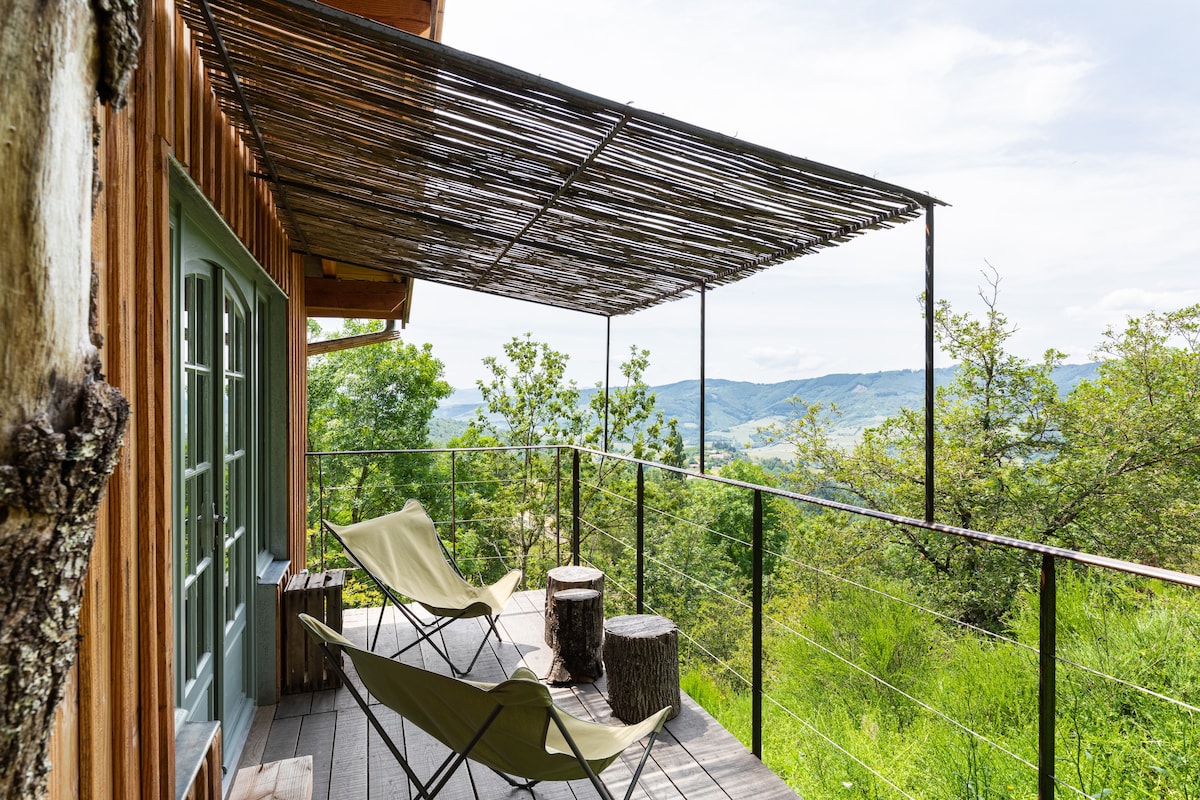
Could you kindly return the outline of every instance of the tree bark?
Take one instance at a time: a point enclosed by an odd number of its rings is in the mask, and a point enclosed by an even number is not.
[[[102,492],[117,458],[129,407],[119,392],[102,381],[95,333],[94,280],[90,248],[94,174],[93,112],[96,99],[120,105],[139,44],[135,0],[0,0],[0,72],[5,82],[0,92],[0,335],[0,589],[0,798],[37,797],[45,795],[48,744],[54,714],[77,651],[78,614]]]
[[[672,621],[661,616],[645,615],[626,615],[612,618],[605,623],[603,652],[604,664],[608,674],[609,703],[615,715],[625,723],[636,723],[667,706],[673,707],[667,718],[672,719],[680,713],[681,697],[678,664],[678,629]]]
[[[555,638],[559,627],[555,618],[557,611],[552,599],[556,593],[564,590],[581,588],[594,590],[599,593],[601,606],[603,606],[604,574],[601,570],[589,567],[567,565],[554,568],[547,572],[547,588],[545,608],[545,641],[552,649],[556,647]]]
[[[550,596],[550,603],[554,611],[554,638],[552,663],[546,679],[550,684],[592,683],[603,674],[603,652],[604,614],[603,597],[598,590],[578,588],[559,591]]]

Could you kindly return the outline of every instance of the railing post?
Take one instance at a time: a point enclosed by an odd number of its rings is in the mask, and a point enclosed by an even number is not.
[[[456,505],[456,451],[451,450],[451,496],[450,500],[452,552],[457,560],[457,547],[456,524],[457,520]]]
[[[318,520],[326,518],[325,503],[325,487],[323,477],[323,457],[318,455],[317,460],[318,484]],[[325,537],[325,530],[322,524],[318,521],[317,529],[319,538],[320,556],[320,566],[321,572],[326,572]],[[307,562],[308,555],[306,551],[305,560]],[[307,569],[307,563],[303,566]]]
[[[933,522],[935,514],[935,398],[935,360],[936,346],[934,266],[934,203],[931,199],[926,206],[926,240],[925,253],[926,257],[925,316],[925,434],[925,522]]]
[[[578,566],[580,562],[580,506],[581,500],[580,493],[580,455],[579,450],[573,450],[572,475],[573,504],[572,511],[572,565]]]
[[[761,760],[762,756],[762,735],[763,725],[762,710],[763,688],[763,528],[763,499],[761,490],[755,488],[753,498],[752,562],[752,697],[752,753]]]
[[[1038,800],[1053,800],[1055,793],[1056,655],[1056,585],[1054,556],[1043,553],[1040,579],[1039,668],[1038,701],[1039,706],[1038,745]]]
[[[644,614],[644,469],[644,465],[639,462],[637,466],[636,481],[636,614]]]
[[[562,447],[557,447],[555,451],[556,460],[555,477],[555,532],[556,555],[555,562],[556,566],[562,566],[561,553],[561,457]]]

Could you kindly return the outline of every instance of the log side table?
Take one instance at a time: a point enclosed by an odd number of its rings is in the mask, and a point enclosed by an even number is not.
[[[602,644],[604,628],[603,596],[595,589],[575,588],[555,592],[551,599],[554,615],[553,658],[546,680],[550,684],[592,683],[603,674]]]
[[[607,620],[604,625],[603,659],[608,675],[609,704],[617,717],[627,723],[636,723],[669,704],[672,709],[667,719],[676,718],[681,708],[681,696],[678,667],[678,628],[671,620],[655,615],[626,615]]]
[[[558,627],[555,618],[557,611],[553,599],[556,593],[563,590],[581,588],[594,590],[599,593],[601,605],[603,604],[604,582],[604,573],[598,569],[580,566],[561,566],[551,569],[547,574],[547,589],[545,607],[545,641],[550,648],[555,650],[555,639]]]

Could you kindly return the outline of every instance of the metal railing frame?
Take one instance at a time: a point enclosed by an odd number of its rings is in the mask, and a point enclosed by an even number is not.
[[[1038,750],[1037,779],[1039,800],[1051,800],[1055,795],[1055,733],[1057,644],[1056,613],[1057,600],[1056,567],[1059,560],[1200,589],[1200,576],[904,516],[694,471],[614,453],[571,445],[527,446],[324,452],[308,452],[308,458],[318,458],[319,504],[324,498],[322,458],[337,456],[391,456],[405,454],[451,454],[451,514],[456,513],[456,458],[460,453],[544,450],[554,450],[556,459],[555,514],[561,520],[561,456],[564,449],[571,452],[571,565],[580,565],[581,520],[581,459],[586,456],[625,462],[636,468],[635,527],[636,534],[635,601],[638,614],[644,611],[645,581],[645,472],[647,468],[748,490],[753,496],[751,543],[752,552],[751,649],[752,753],[761,759],[763,720],[763,557],[764,553],[763,516],[764,499],[768,496],[804,503],[901,526],[920,529],[1040,555],[1038,689]],[[562,564],[561,548],[556,541],[556,562]],[[457,519],[450,520],[452,535],[456,531]]]

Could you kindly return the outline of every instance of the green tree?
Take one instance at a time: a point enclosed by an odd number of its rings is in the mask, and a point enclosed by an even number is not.
[[[530,447],[546,443],[564,443],[577,439],[583,427],[578,388],[574,381],[565,381],[565,374],[569,356],[553,349],[546,343],[534,341],[528,333],[504,343],[502,357],[488,356],[482,361],[492,374],[491,381],[477,380],[484,402],[469,426],[476,438],[489,437],[504,445]]]
[[[1122,330],[1108,329],[1095,355],[1101,362],[1096,379],[1076,386],[1060,408],[1061,447],[1055,458],[1035,466],[1048,488],[1041,537],[1069,547],[1188,570],[1196,566],[1195,520],[1200,509],[1200,304],[1169,312],[1130,319]]]
[[[753,490],[706,481],[697,483],[690,499],[695,519],[702,520],[705,533],[710,543],[724,553],[725,560],[734,566],[745,587],[750,587],[753,574]],[[787,528],[782,524],[784,504],[773,497],[763,497],[762,519],[764,552],[763,561],[763,574],[769,579],[775,569],[788,537]],[[720,477],[760,486],[774,487],[779,481],[758,465],[744,460],[737,460],[724,465],[719,472]]]
[[[1200,307],[1130,320],[1124,330],[1108,332],[1096,356],[1102,361],[1097,377],[1060,398],[1050,376],[1063,354],[1049,350],[1038,363],[1008,353],[1007,342],[1015,330],[997,307],[994,279],[982,319],[955,312],[943,301],[934,315],[940,345],[959,365],[954,381],[938,390],[935,409],[936,520],[942,523],[1115,556],[1184,567],[1195,564],[1194,517],[1200,506],[1200,347]],[[796,402],[799,413],[786,424],[765,431],[770,438],[791,442],[797,457],[788,480],[798,491],[833,497],[892,513],[921,516],[924,496],[924,413],[908,408],[869,431],[853,449],[838,447],[830,434],[832,410]],[[916,530],[878,529],[876,533],[904,546],[893,552],[892,569],[939,598],[949,598],[950,611],[974,623],[1000,628],[1016,594],[1036,579],[1031,558],[964,539]]]
[[[945,300],[935,310],[935,333],[944,351],[959,364],[954,380],[938,389],[935,400],[935,518],[942,523],[1028,539],[1037,526],[1036,503],[1030,505],[1027,465],[1052,457],[1060,445],[1059,434],[1051,423],[1059,397],[1050,376],[1063,355],[1051,350],[1036,364],[1006,352],[1006,344],[1015,330],[996,306],[998,280],[992,279],[990,292],[980,292],[986,308],[982,319],[954,312]],[[877,510],[917,517],[924,513],[924,413],[906,408],[877,427],[864,431],[861,441],[849,450],[834,443],[830,416],[837,411],[795,401],[799,414],[787,423],[763,430],[770,440],[791,442],[797,457],[788,481],[800,492],[833,497]],[[952,598],[953,612],[977,624],[998,627],[1012,599],[1030,577],[1028,572],[1011,553],[979,546],[970,540],[912,529],[898,529],[899,541],[919,558],[914,566],[901,557],[898,569],[932,588],[935,595]]]
[[[605,393],[598,388],[585,406],[576,383],[565,379],[569,357],[526,334],[504,343],[502,356],[483,359],[492,376],[490,380],[477,382],[485,403],[454,446],[509,445],[529,448],[559,444],[603,448],[606,408],[609,448],[623,444],[637,457],[655,457],[668,446],[663,439],[663,428],[677,432],[655,409],[655,398],[642,377],[649,363],[649,351],[631,347],[629,359],[619,366],[624,384]],[[493,475],[503,473],[509,477],[473,491],[476,513],[488,520],[500,551],[515,553],[529,576],[551,565],[553,550],[562,551],[556,501],[563,496],[559,461],[552,452],[528,449],[507,459],[521,462],[519,473],[496,455],[486,457]],[[613,509],[601,487],[619,480],[629,480],[617,461],[585,459],[582,465],[584,490],[582,504],[586,514],[602,529],[608,518],[628,511]],[[473,482],[477,488],[485,485],[482,480]]]
[[[310,450],[329,452],[416,449],[428,446],[429,422],[440,400],[453,391],[443,377],[445,365],[432,354],[431,344],[418,346],[395,340],[314,356],[309,363],[308,429]],[[337,489],[323,497],[320,514],[352,522],[396,509],[398,492],[419,495],[414,489],[421,484],[430,464],[418,456],[384,457],[365,455],[322,459],[322,482]],[[359,335],[370,331],[370,323],[348,319],[340,335]],[[321,329],[310,322],[310,333],[320,337]]]

